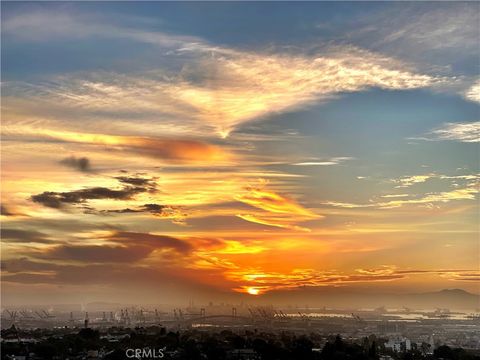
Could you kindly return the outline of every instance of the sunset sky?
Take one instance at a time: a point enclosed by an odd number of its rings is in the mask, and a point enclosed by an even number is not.
[[[341,2],[277,3],[43,2],[2,2],[2,299],[4,303],[58,303],[100,301],[175,302],[187,299],[258,298],[276,293],[289,294],[328,287],[356,289],[360,291],[416,293],[455,287],[479,294],[479,210],[478,195],[480,111],[479,44],[480,3],[355,3]]]

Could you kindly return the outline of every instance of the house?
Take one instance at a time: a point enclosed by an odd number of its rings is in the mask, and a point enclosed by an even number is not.
[[[226,359],[229,360],[260,360],[260,356],[252,349],[235,349],[228,352],[227,355]]]
[[[404,337],[396,337],[394,338],[390,338],[385,344],[385,348],[390,349],[395,352],[403,352],[411,350],[411,341],[408,339]]]

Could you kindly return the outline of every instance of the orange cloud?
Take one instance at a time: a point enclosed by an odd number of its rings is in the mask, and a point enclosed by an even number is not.
[[[233,270],[227,274],[227,278],[241,284],[234,291],[252,294],[251,289],[256,289],[255,295],[276,290],[282,290],[295,289],[307,286],[313,287],[342,284],[356,282],[389,281],[405,278],[406,275],[397,273],[393,271],[386,271],[367,273],[347,274],[335,271],[319,271],[312,269],[293,269],[290,273],[270,272],[264,272],[256,270]]]
[[[109,135],[105,134],[85,133],[81,133],[69,131],[31,128],[22,128],[14,130],[13,128],[13,132],[20,132],[24,135],[31,135],[56,139],[62,141],[95,145],[103,145],[114,149],[126,151],[131,151],[153,157],[168,161],[183,162],[204,162],[208,163],[219,162],[226,162],[232,159],[232,155],[215,145],[196,140],[168,139],[134,136]]]
[[[247,187],[245,192],[235,196],[236,200],[264,211],[260,213],[250,214],[237,214],[236,216],[246,221],[274,227],[303,231],[310,231],[309,229],[296,225],[294,223],[323,217],[317,214],[299,204],[294,200],[269,190],[263,189],[264,180],[259,187]]]
[[[287,229],[310,232],[310,229],[290,224],[291,220],[280,217],[261,218],[251,214],[237,214],[236,216],[246,221],[263,225]]]
[[[258,244],[252,243],[243,244],[242,242],[237,241],[225,240],[221,249],[214,251],[215,253],[220,254],[254,254],[262,252],[266,250],[266,247]]]
[[[226,274],[228,279],[239,284],[234,290],[238,292],[247,293],[253,295],[257,295],[271,291],[278,290],[298,289],[304,287],[314,287],[332,285],[343,285],[351,283],[366,283],[392,281],[405,279],[408,275],[415,275],[419,276],[424,275],[435,274],[453,281],[479,281],[480,273],[474,270],[397,270],[397,267],[392,265],[384,265],[378,268],[362,269],[357,269],[352,273],[346,273],[334,270],[330,271],[322,271],[311,269],[294,269],[289,272],[266,272],[256,269],[244,269],[246,270],[233,269]]]
[[[293,200],[271,191],[265,190],[260,187],[247,187],[247,192],[235,197],[236,200],[266,211],[274,213],[300,215],[309,218],[314,218],[319,216],[305,208]]]

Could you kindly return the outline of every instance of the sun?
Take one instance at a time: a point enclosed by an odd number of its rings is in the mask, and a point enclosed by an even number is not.
[[[251,295],[258,295],[259,293],[259,289],[254,287],[251,287],[247,288],[247,293]]]

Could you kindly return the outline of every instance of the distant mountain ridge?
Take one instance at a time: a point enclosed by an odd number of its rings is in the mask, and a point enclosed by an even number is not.
[[[373,308],[383,306],[390,308],[398,308],[405,307],[421,309],[427,309],[444,308],[473,311],[480,309],[480,295],[474,294],[461,289],[443,289],[438,291],[419,293],[397,294],[368,292],[364,290],[354,289],[336,288],[308,289],[286,292],[280,292],[268,294],[265,298],[274,303],[285,302],[289,302],[308,304],[312,306],[322,306],[342,308]]]
[[[429,292],[406,295],[413,298],[413,299],[409,301],[414,301],[425,303],[425,304],[438,303],[437,307],[445,306],[446,307],[456,307],[460,306],[463,308],[470,308],[475,309],[480,307],[480,296],[466,291],[461,289],[444,289],[434,292]]]

